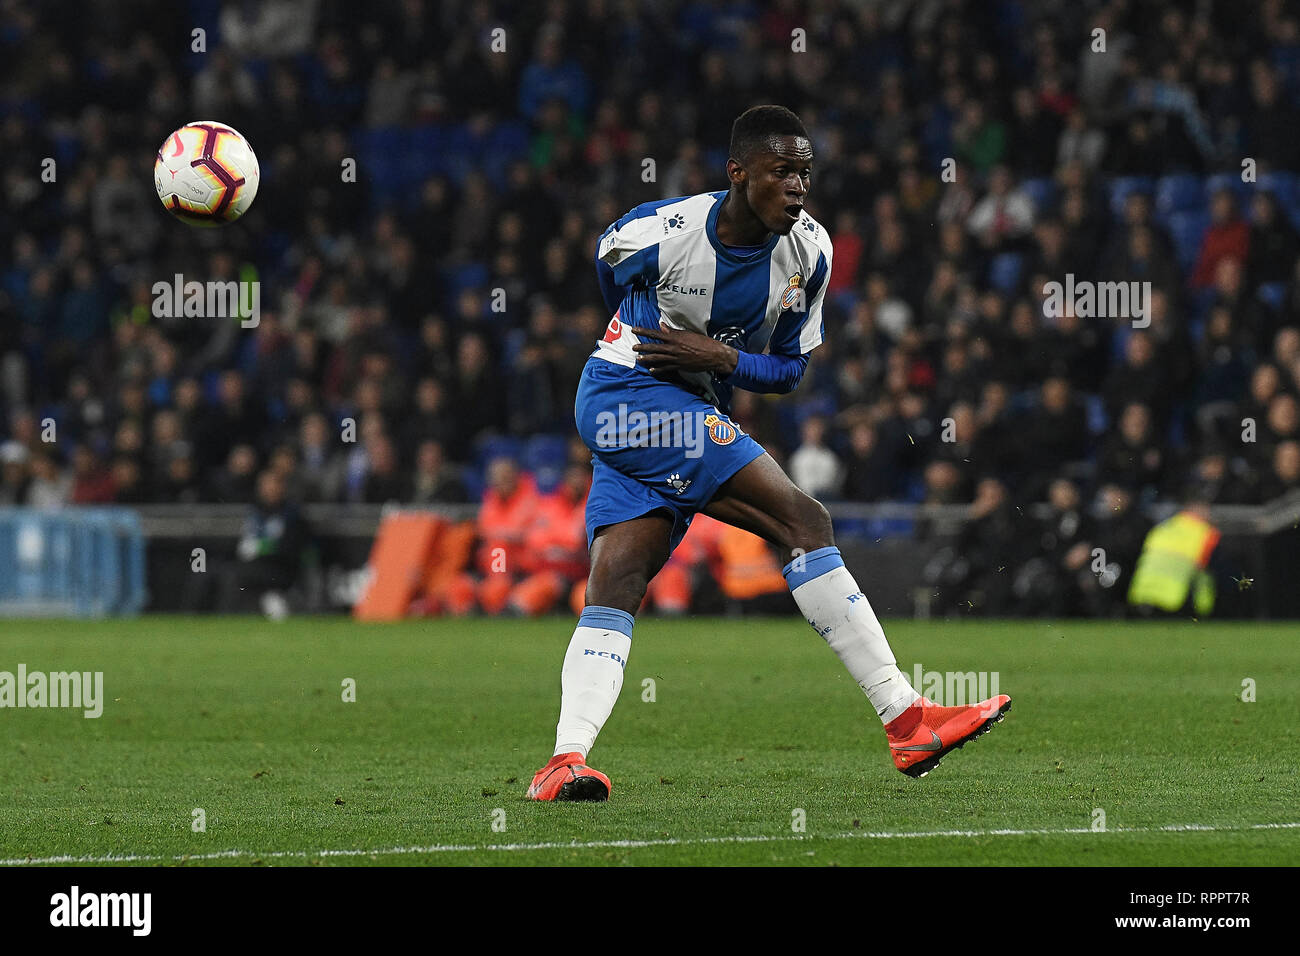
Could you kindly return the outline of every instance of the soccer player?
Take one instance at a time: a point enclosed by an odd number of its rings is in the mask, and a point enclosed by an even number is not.
[[[698,512],[757,534],[781,548],[787,583],[802,614],[847,667],[883,722],[896,767],[910,776],[924,776],[950,751],[987,730],[1011,705],[1005,694],[968,707],[940,707],[918,695],[902,674],[872,608],[840,558],[827,509],[796,487],[773,459],[726,415],[732,389],[786,394],[796,387],[823,333],[822,306],[832,264],[832,244],[824,228],[804,210],[814,157],[808,134],[795,113],[770,104],[746,110],[734,121],[727,164],[728,190],[643,203],[616,221],[600,237],[595,260],[600,288],[613,317],[582,373],[575,408],[577,428],[593,454],[593,478],[585,514],[591,561],[585,603],[562,666],[562,698],[553,758],[535,775],[527,795],[536,800],[606,800],[611,780],[585,761],[620,692],[636,614],[648,587]]]

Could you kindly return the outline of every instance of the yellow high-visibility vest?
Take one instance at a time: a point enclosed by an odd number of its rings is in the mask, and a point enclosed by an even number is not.
[[[1177,612],[1186,604],[1189,591],[1195,586],[1193,606],[1198,615],[1208,615],[1214,606],[1215,592],[1212,578],[1205,570],[1210,557],[1221,536],[1218,529],[1193,513],[1184,510],[1157,525],[1147,534],[1128,594],[1129,604],[1153,606],[1169,612]]]

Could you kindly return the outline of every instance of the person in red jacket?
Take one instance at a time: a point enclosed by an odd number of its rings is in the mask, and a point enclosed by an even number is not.
[[[449,583],[440,603],[452,614],[466,614],[478,608],[489,614],[499,614],[505,607],[511,587],[517,575],[531,568],[531,560],[524,542],[525,532],[534,519],[539,503],[539,496],[532,476],[522,472],[513,460],[504,457],[491,460],[487,470],[487,486],[477,520],[478,543],[473,564],[478,576],[467,570]]]
[[[508,592],[506,608],[516,613],[536,616],[549,612],[561,598],[567,595],[579,614],[584,604],[583,593],[589,566],[585,532],[585,507],[591,480],[591,466],[576,463],[568,465],[562,482],[555,491],[539,497],[532,519],[525,531],[523,541],[525,554],[522,567],[528,571]]]
[[[1245,263],[1249,249],[1249,226],[1239,215],[1235,198],[1230,190],[1222,189],[1215,193],[1211,205],[1211,224],[1203,237],[1199,255],[1192,279],[1192,284],[1197,287],[1206,287],[1213,283],[1218,262],[1226,258],[1234,259],[1240,263]]]

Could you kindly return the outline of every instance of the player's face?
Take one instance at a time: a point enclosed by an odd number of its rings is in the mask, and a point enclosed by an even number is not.
[[[773,137],[770,150],[757,154],[752,162],[747,184],[747,199],[752,210],[769,231],[781,235],[787,235],[800,218],[804,201],[810,188],[813,154],[810,140],[800,136]]]

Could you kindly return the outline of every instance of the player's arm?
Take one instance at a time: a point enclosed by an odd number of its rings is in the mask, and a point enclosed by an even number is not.
[[[767,354],[741,353],[736,369],[724,380],[730,385],[753,392],[785,394],[797,388],[806,369],[811,352],[821,343],[823,334],[823,303],[830,273],[830,260],[823,254],[809,281],[804,296],[807,308],[787,311],[779,318],[769,343]]]
[[[633,349],[639,353],[639,360],[649,371],[709,371],[732,386],[759,393],[788,393],[798,385],[807,366],[809,354],[822,340],[822,304],[829,275],[829,264],[823,256],[810,282],[805,300],[810,303],[805,310],[789,310],[779,319],[770,342],[768,355],[742,351],[699,333],[674,329],[662,323],[659,331],[638,329],[638,334],[644,341]]]
[[[742,351],[700,333],[675,329],[662,322],[659,331],[637,328],[637,334],[643,341],[633,347],[643,367],[652,372],[693,371],[707,371],[736,387],[757,392],[785,393],[791,391],[800,381],[808,359],[808,355],[758,354]]]

